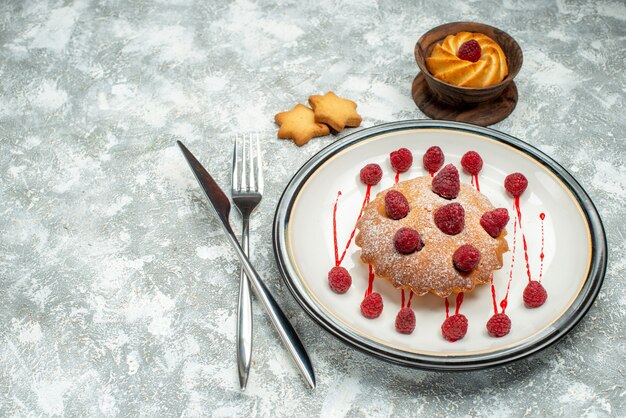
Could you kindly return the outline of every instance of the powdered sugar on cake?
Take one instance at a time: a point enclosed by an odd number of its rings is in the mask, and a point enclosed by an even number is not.
[[[367,205],[361,218],[357,224],[358,232],[355,242],[361,249],[361,261],[372,265],[377,276],[391,281],[395,287],[409,289],[418,295],[423,295],[429,292],[445,297],[453,293],[472,291],[475,285],[489,282],[494,271],[502,267],[502,254],[508,250],[504,229],[498,238],[492,238],[480,224],[481,215],[494,209],[488,198],[468,185],[462,184],[457,198],[452,200],[445,199],[431,191],[431,177],[420,177],[399,183],[388,189],[381,192]],[[437,228],[432,217],[436,209],[452,202],[459,202],[465,210],[465,227],[458,235],[448,235]],[[394,245],[394,235],[402,227],[409,227],[418,231],[425,245],[420,251],[405,255],[398,252]],[[456,249],[465,243],[477,247],[481,254],[480,262],[471,272],[465,273],[456,270],[451,260]],[[408,199],[410,211],[406,217],[395,221],[386,215],[384,197],[389,190],[398,190]]]

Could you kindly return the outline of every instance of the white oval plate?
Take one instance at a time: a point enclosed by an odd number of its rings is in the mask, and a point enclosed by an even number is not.
[[[304,310],[326,329],[352,346],[387,360],[410,366],[438,369],[471,369],[497,365],[523,357],[548,346],[571,330],[588,310],[600,289],[606,268],[606,241],[601,221],[591,200],[570,174],[542,152],[519,140],[494,130],[461,123],[437,121],[405,121],[371,127],[349,135],[319,152],[298,171],[285,190],[277,209],[274,224],[274,247],[280,270],[287,285]],[[359,179],[359,169],[368,163],[379,163],[384,173],[382,181],[371,189],[372,196],[393,185],[395,174],[389,162],[389,152],[405,147],[413,152],[414,162],[410,170],[400,175],[400,181],[427,174],[420,161],[426,149],[434,144],[441,147],[448,163],[453,163],[461,173],[461,181],[470,183],[470,177],[460,168],[460,158],[466,151],[475,150],[483,157],[484,165],[479,177],[480,189],[496,207],[507,207],[512,218],[507,227],[509,246],[513,250],[513,222],[515,218],[513,199],[504,191],[503,180],[511,172],[522,172],[529,180],[528,188],[521,197],[522,221],[523,229],[518,231],[513,274],[506,312],[512,322],[511,332],[503,338],[489,337],[485,324],[494,312],[490,285],[481,285],[466,295],[459,311],[468,317],[469,325],[466,337],[452,344],[442,337],[441,325],[445,318],[444,299],[431,295],[413,297],[411,306],[417,316],[417,326],[411,335],[403,335],[394,330],[395,317],[401,306],[401,292],[385,280],[374,279],[374,290],[383,296],[384,306],[381,316],[372,320],[362,317],[359,307],[368,285],[368,267],[359,260],[359,247],[352,243],[342,264],[352,275],[353,283],[346,295],[335,294],[328,286],[327,273],[335,265],[332,229],[332,209],[339,190],[342,194],[337,208],[337,230],[339,253],[343,250],[358,215],[366,189]],[[522,293],[528,281],[521,234],[523,230],[528,245],[529,266],[533,280],[539,278],[541,245],[541,213],[545,213],[543,283],[548,293],[548,301],[541,308],[529,309],[524,306]],[[505,253],[503,268],[495,273],[494,281],[498,305],[505,294],[513,252]],[[455,295],[449,297],[451,315],[455,309]]]

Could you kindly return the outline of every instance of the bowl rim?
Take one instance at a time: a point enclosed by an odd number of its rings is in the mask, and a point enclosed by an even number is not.
[[[508,33],[498,28],[481,22],[465,21],[457,21],[442,24],[432,28],[426,32],[423,33],[417,41],[414,49],[414,53],[418,67],[427,79],[433,80],[434,82],[457,89],[461,92],[478,91],[484,91],[495,90],[499,87],[505,86],[509,83],[513,81],[521,69],[523,62],[523,52],[518,42]],[[460,25],[463,24],[468,24],[477,25],[501,32],[502,34],[510,39],[515,47],[519,50],[521,58],[520,62],[515,71],[511,72],[499,83],[485,87],[462,87],[447,83],[434,77],[425,66],[426,58],[419,53],[420,47],[419,49],[420,44],[427,35],[436,30],[446,26]],[[423,58],[424,65],[422,65],[418,56]],[[453,34],[452,32],[448,34]]]

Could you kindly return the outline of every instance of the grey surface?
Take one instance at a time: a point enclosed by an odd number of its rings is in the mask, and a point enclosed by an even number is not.
[[[165,2],[2,2],[0,14],[0,415],[213,416],[389,416],[393,415],[550,416],[625,416],[626,412],[624,319],[626,155],[626,5],[620,1],[494,2],[455,1],[444,7],[432,3],[352,1],[230,3],[182,0]],[[412,52],[417,37],[435,25],[456,20],[482,21],[504,29],[516,38],[524,51],[524,65],[516,80],[520,99],[514,114],[494,127],[522,139],[548,153],[574,174],[598,206],[607,230],[610,252],[608,274],[597,302],[579,326],[560,343],[531,358],[509,366],[480,372],[447,374],[412,370],[386,364],[354,351],[321,330],[301,310],[280,281],[271,248],[271,221],[279,195],[296,168],[335,137],[318,138],[301,148],[275,138],[273,115],[307,99],[308,95],[333,90],[358,102],[364,125],[422,117],[410,98],[410,84],[417,71]],[[238,265],[174,142],[182,139],[223,185],[229,184],[230,149],[234,132],[252,130],[263,133],[267,193],[252,222],[253,259],[308,347],[318,373],[319,388],[309,392],[256,303],[253,364],[247,391],[238,391],[234,339]]]

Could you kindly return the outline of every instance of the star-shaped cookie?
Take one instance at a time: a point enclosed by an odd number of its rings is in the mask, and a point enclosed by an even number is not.
[[[301,146],[308,142],[312,137],[324,136],[330,133],[328,126],[321,123],[316,123],[314,111],[301,104],[297,104],[291,111],[276,113],[275,121],[280,127],[278,134],[278,138],[287,139],[293,139],[297,146]]]
[[[327,124],[337,132],[341,131],[346,127],[356,127],[360,125],[362,121],[361,116],[356,111],[357,105],[353,101],[339,97],[331,91],[322,96],[314,95],[309,97],[309,102],[315,114],[315,121],[321,123]]]

